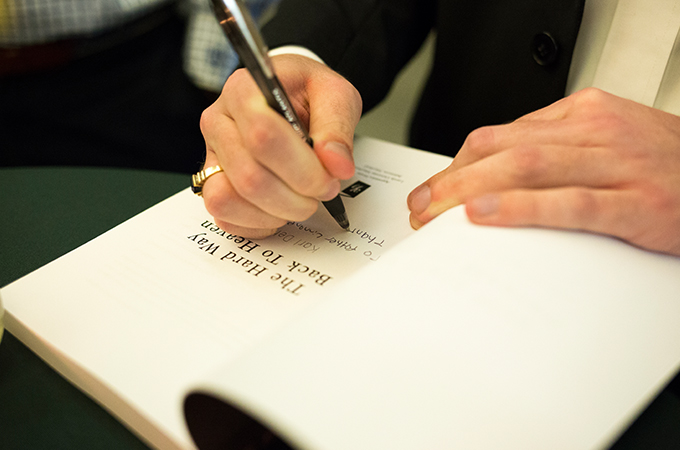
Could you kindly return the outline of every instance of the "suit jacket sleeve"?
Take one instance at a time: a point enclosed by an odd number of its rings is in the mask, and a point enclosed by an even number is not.
[[[384,98],[397,74],[421,46],[435,22],[436,1],[425,0],[283,0],[275,16],[263,29],[265,39],[271,48],[286,45],[300,45],[312,50],[330,66],[348,79],[361,93],[364,103],[364,112]]]

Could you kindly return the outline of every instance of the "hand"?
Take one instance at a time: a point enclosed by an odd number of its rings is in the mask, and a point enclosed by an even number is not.
[[[288,222],[305,220],[315,212],[319,201],[330,200],[338,194],[340,187],[339,179],[349,179],[355,171],[352,156],[354,129],[360,117],[362,107],[360,95],[349,82],[322,64],[305,57],[293,55],[282,55],[272,58],[278,75],[301,119],[314,141],[314,151],[298,136],[288,122],[270,107],[247,71],[239,69],[228,79],[218,100],[205,111],[201,118],[201,128],[207,147],[205,166],[221,165],[224,171],[209,178],[203,188],[203,196],[207,210],[215,219],[216,224],[229,233],[251,238],[266,237]]]
[[[577,93],[509,124],[478,129],[470,134],[450,167],[432,177],[408,196],[412,227],[418,228],[449,208],[465,203],[468,217],[474,223],[499,226],[539,226],[582,230],[615,236],[645,249],[680,255],[680,117],[651,108],[590,88]]]

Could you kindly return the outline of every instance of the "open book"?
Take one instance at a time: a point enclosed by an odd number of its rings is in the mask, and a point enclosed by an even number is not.
[[[268,239],[252,240],[227,234],[215,225],[199,199],[186,189],[64,256],[2,289],[8,330],[150,444],[161,449],[194,448],[191,432],[202,448],[214,448],[235,435],[229,427],[248,415],[293,446],[312,449],[405,448],[601,448],[614,440],[675,373],[680,361],[680,259],[646,252],[610,238],[566,231],[478,227],[467,222],[462,208],[451,210],[417,232],[410,229],[405,199],[409,191],[450,162],[448,158],[369,139],[356,140],[357,175],[343,185],[351,231],[340,230],[323,208],[305,223],[290,223]]]

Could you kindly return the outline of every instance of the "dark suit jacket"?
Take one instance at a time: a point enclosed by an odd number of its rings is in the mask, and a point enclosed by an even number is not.
[[[455,154],[469,132],[481,126],[511,121],[527,113],[548,105],[563,97],[575,42],[583,11],[583,0],[283,0],[276,16],[264,29],[265,38],[271,47],[289,44],[302,45],[313,51],[356,86],[364,100],[364,109],[368,110],[384,97],[397,73],[419,48],[430,31],[434,29],[437,38],[433,68],[412,125],[411,146],[451,155]]]

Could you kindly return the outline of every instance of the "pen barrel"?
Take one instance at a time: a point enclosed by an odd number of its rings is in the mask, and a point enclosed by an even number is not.
[[[286,119],[298,135],[313,148],[313,142],[299,118],[296,112],[284,90],[277,76],[275,75],[271,78],[263,79],[263,82],[266,83],[266,88],[262,90],[269,105]]]
[[[273,65],[267,54],[267,48],[258,29],[240,0],[212,0],[214,12],[225,34],[244,65],[251,75],[270,106],[285,118],[297,134],[313,149],[314,144],[305,127],[301,122],[284,89],[274,71]],[[349,224],[342,200],[338,195],[334,200],[323,202],[324,205],[342,228],[349,229]]]

